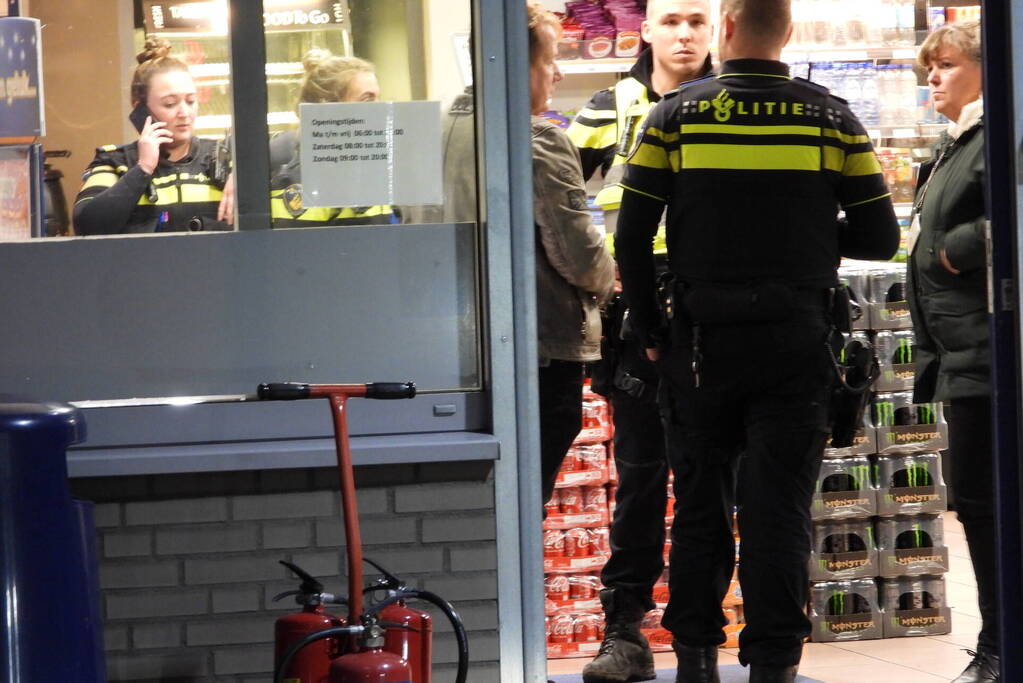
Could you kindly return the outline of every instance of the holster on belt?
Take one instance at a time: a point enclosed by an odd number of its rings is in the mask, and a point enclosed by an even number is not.
[[[854,435],[863,425],[863,414],[870,396],[869,388],[880,373],[878,360],[874,348],[869,342],[859,339],[853,339],[845,343],[837,357],[834,353],[834,345],[828,344],[838,380],[832,392],[829,410],[832,433],[830,446],[836,448],[843,448],[852,446]]]

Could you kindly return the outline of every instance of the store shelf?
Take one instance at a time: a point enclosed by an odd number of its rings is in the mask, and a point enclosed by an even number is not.
[[[189,70],[193,77],[200,80],[229,77],[230,71],[230,65],[225,62],[190,64]],[[304,74],[304,69],[301,62],[270,62],[265,65],[265,72],[268,77],[293,76],[300,76]]]
[[[556,63],[563,74],[621,73],[627,73],[636,62],[636,58],[605,58],[603,59],[588,59],[560,60]]]
[[[788,63],[801,62],[852,61],[879,60],[899,60],[916,59],[917,47],[862,47],[858,48],[840,49],[830,48],[826,49],[798,48],[783,51],[782,60]],[[635,58],[605,58],[603,59],[585,59],[559,60],[558,65],[563,74],[622,73],[628,72],[636,62]]]
[[[879,47],[854,47],[846,49],[826,48],[794,48],[786,49],[782,54],[782,61],[789,63],[798,62],[860,61],[871,60],[899,60],[916,59],[918,48],[909,46],[901,47]]]

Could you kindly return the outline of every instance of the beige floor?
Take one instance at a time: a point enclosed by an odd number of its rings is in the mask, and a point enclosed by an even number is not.
[[[961,526],[953,513],[946,513],[944,531],[950,555],[950,571],[946,576],[947,601],[952,608],[952,631],[949,635],[863,641],[833,644],[810,643],[805,646],[799,673],[827,683],[937,683],[952,681],[971,660],[964,648],[974,648],[980,623],[973,572]],[[579,672],[586,660],[580,659],[550,660],[547,671],[552,675]],[[674,666],[674,656],[670,653],[656,654],[657,669],[667,669]],[[721,650],[719,664],[738,664],[734,650]]]

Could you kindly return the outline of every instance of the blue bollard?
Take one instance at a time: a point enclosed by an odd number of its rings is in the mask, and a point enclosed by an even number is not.
[[[0,679],[9,683],[103,683],[105,678],[91,504],[85,501],[74,503],[69,495],[65,448],[84,439],[86,429],[81,414],[69,405],[30,402],[0,395]]]

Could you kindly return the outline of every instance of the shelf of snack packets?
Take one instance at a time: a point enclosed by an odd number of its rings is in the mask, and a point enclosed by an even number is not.
[[[547,505],[544,526],[544,578],[548,658],[595,657],[603,638],[604,618],[598,595],[601,589],[600,572],[610,554],[609,527],[613,513],[617,478],[613,453],[613,430],[608,402],[586,386],[583,397],[583,427],[566,457],[558,476],[554,495]],[[641,629],[654,651],[670,651],[672,635],[659,625],[668,599],[667,567],[654,588],[655,609],[648,612]],[[736,575],[733,579],[722,607],[728,620],[726,647],[736,647],[738,633],[743,626],[742,601]],[[669,531],[675,513],[672,483],[669,478],[665,525]],[[666,533],[664,556],[666,566],[670,547],[670,533]]]
[[[947,446],[947,428],[940,403],[914,404],[912,399],[914,339],[907,303],[904,264],[850,264],[840,269],[840,279],[849,286],[856,308],[853,337],[870,338],[875,344],[881,370],[863,426],[850,449],[827,449],[812,503],[814,526],[810,566],[812,639],[821,642],[943,634],[951,631],[951,614],[945,599],[944,573],[949,569],[948,550],[943,541],[942,512],[947,508],[947,490],[943,481],[939,451]]]

